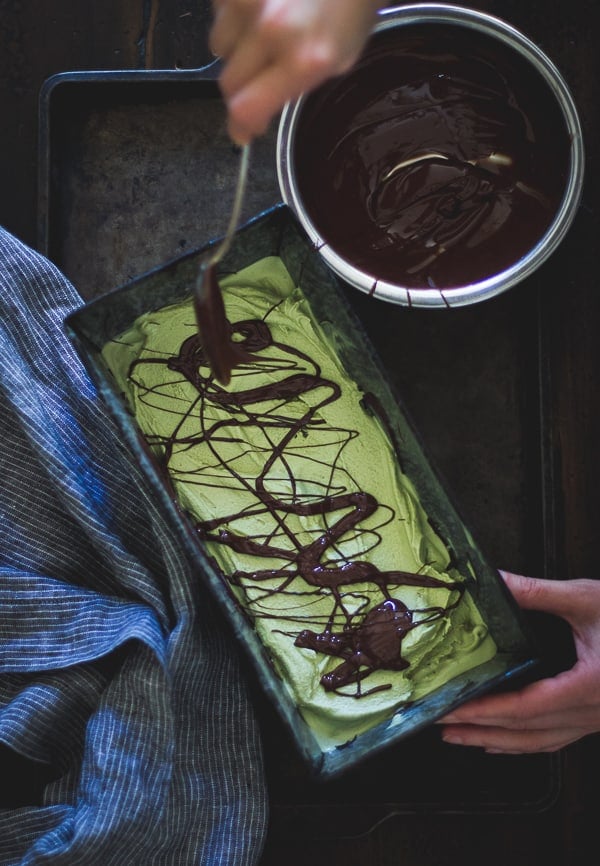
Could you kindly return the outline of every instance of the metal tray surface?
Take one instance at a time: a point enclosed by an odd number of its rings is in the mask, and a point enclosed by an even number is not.
[[[227,135],[225,111],[216,80],[218,63],[197,71],[72,72],[55,75],[46,82],[40,97],[40,134],[38,247],[53,258],[60,258],[67,273],[85,299],[108,290],[155,265],[201,245],[224,232],[233,196],[233,172],[237,163],[236,149]],[[254,143],[242,219],[246,219],[278,202],[280,198],[272,167],[275,148],[274,135],[267,135]],[[93,256],[81,253],[92,248]]]
[[[66,73],[50,78],[40,97],[38,246],[73,279],[84,299],[90,299],[222,232],[228,216],[229,195],[215,193],[213,145],[217,145],[222,172],[232,189],[237,162],[224,132],[224,116],[212,70]],[[341,286],[347,302],[355,310],[384,364],[387,376],[417,421],[421,439],[491,563],[525,573],[556,576],[552,515],[555,510],[552,465],[540,443],[545,437],[543,407],[548,386],[540,325],[545,271],[505,296],[472,308],[436,313],[395,309]],[[444,745],[435,730],[419,734],[343,777],[349,784],[313,782],[307,775],[270,705],[257,695],[265,731],[265,751],[276,824],[288,833],[359,834],[392,814],[420,812],[536,812],[551,807],[561,791],[561,759],[556,755],[504,757]],[[253,151],[246,218],[277,202],[273,129]],[[549,632],[543,656],[549,671],[566,664],[552,625],[542,622],[541,638]],[[199,185],[195,200],[183,199],[185,232],[181,228],[176,196],[190,185],[190,168],[200,161],[208,170],[193,174]],[[132,140],[136,143],[136,160],[125,159]],[[411,785],[398,785],[398,779],[410,777]]]

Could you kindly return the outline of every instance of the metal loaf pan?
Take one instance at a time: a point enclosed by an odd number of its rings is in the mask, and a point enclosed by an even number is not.
[[[251,624],[234,602],[225,580],[205,551],[190,521],[177,505],[159,467],[143,443],[132,414],[100,357],[105,343],[129,327],[139,315],[188,297],[203,248],[178,258],[89,303],[66,320],[67,330],[123,433],[126,442],[142,466],[167,517],[198,568],[198,577],[213,595],[253,666],[257,679],[314,776],[329,780],[427,726],[459,703],[486,692],[532,670],[538,661],[528,629],[494,568],[487,563],[427,459],[414,428],[391,385],[362,326],[345,299],[337,279],[321,260],[286,206],[280,205],[253,219],[238,231],[233,247],[222,264],[222,272],[234,272],[268,255],[279,255],[295,281],[301,285],[318,319],[333,327],[341,361],[362,390],[373,394],[383,407],[393,431],[403,469],[414,484],[431,521],[452,550],[458,564],[469,564],[477,579],[470,588],[500,650],[494,659],[456,678],[421,701],[397,711],[395,715],[341,747],[321,748],[288,694]]]

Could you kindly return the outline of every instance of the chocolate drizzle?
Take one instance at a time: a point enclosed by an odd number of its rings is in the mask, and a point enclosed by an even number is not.
[[[403,638],[415,628],[446,616],[461,600],[463,583],[422,573],[379,569],[368,557],[381,543],[381,529],[392,521],[406,519],[359,487],[340,462],[345,446],[359,434],[354,428],[324,426],[320,412],[341,397],[340,385],[324,376],[318,364],[295,346],[274,341],[267,317],[229,323],[230,332],[243,361],[235,366],[232,388],[221,388],[211,371],[205,347],[196,331],[182,342],[178,354],[171,357],[141,357],[132,363],[128,374],[142,402],[151,400],[169,384],[188,382],[196,395],[176,414],[170,435],[147,437],[150,444],[161,453],[166,469],[176,482],[178,470],[172,465],[174,454],[202,449],[203,461],[186,473],[186,480],[208,489],[219,486],[224,513],[210,519],[195,519],[197,531],[202,540],[226,547],[249,560],[260,558],[260,567],[226,574],[231,586],[242,588],[251,617],[275,620],[296,646],[339,659],[339,664],[320,679],[324,690],[358,697],[390,687],[389,682],[364,691],[361,683],[375,671],[401,671],[409,665],[402,652]],[[402,599],[401,587],[438,589],[448,603],[411,611]],[[144,387],[144,366],[163,365],[165,374],[160,385]],[[251,451],[256,460],[256,472],[250,475],[238,469],[238,457]],[[228,510],[227,487],[244,495],[244,507]],[[322,444],[335,450],[330,465],[322,465]],[[371,414],[383,414],[379,402],[365,397]],[[272,602],[291,596],[297,603],[278,606]],[[321,614],[310,614],[313,603],[319,602]],[[246,522],[253,521],[253,534],[244,531]],[[322,600],[330,602],[328,614],[323,614]]]

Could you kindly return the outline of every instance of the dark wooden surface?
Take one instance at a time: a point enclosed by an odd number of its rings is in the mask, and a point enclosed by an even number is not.
[[[552,561],[559,577],[598,576],[596,551],[600,513],[600,413],[597,396],[600,384],[600,309],[598,277],[598,181],[594,158],[600,147],[598,99],[600,64],[597,47],[600,13],[596,0],[504,0],[472,4],[505,18],[536,40],[556,62],[568,81],[581,112],[588,160],[584,200],[576,223],[560,252],[540,273],[542,362],[551,390],[544,427],[551,463],[546,480],[552,484],[554,508],[547,521],[551,532]],[[204,65],[210,58],[206,45],[208,0],[44,0],[0,0],[0,223],[27,242],[36,244],[37,109],[40,86],[51,74],[70,70],[191,67]],[[299,828],[291,836],[275,815],[261,866],[284,863],[338,866],[402,864],[406,866],[453,866],[521,864],[528,866],[576,866],[598,861],[595,828],[600,805],[597,781],[600,752],[596,736],[564,751],[564,783],[556,804],[536,814],[405,814],[390,818],[367,834],[354,837],[351,830],[317,838]],[[538,567],[538,559],[524,556],[521,561],[497,563],[515,570]],[[0,752],[0,777],[6,779],[12,770]],[[515,762],[515,785],[519,786],[519,763]],[[494,551],[502,550],[501,539],[493,540]],[[398,777],[398,787],[408,781]]]

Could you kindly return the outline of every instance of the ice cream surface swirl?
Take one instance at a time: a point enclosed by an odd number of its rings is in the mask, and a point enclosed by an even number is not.
[[[318,740],[325,744],[342,744],[393,713],[395,709],[420,698],[458,674],[490,659],[496,647],[441,538],[435,533],[409,478],[404,474],[377,403],[361,392],[342,366],[331,339],[316,320],[300,288],[295,286],[280,258],[269,257],[221,281],[228,321],[246,360],[234,369],[230,384],[223,388],[211,375],[199,338],[191,301],[143,314],[128,331],[104,347],[104,357],[131,407],[142,433],[170,478],[181,507],[190,515],[197,533],[270,652],[275,667]]]

